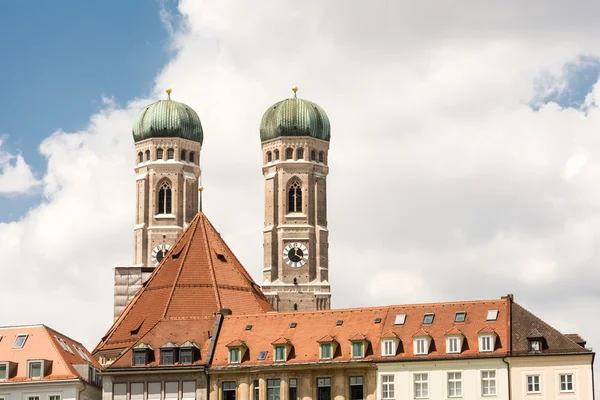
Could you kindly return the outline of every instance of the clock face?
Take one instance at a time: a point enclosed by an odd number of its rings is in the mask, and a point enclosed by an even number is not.
[[[154,264],[154,266],[157,266],[162,260],[167,253],[171,248],[171,246],[167,244],[163,244],[155,247],[152,252],[152,261]]]
[[[293,268],[299,268],[305,265],[308,260],[308,250],[306,246],[301,243],[294,242],[286,245],[283,251],[283,259],[287,265]]]

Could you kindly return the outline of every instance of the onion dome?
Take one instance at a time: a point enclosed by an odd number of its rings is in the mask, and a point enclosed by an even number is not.
[[[187,105],[170,99],[171,89],[167,89],[168,99],[156,102],[149,105],[139,113],[134,122],[133,127],[133,136],[135,143],[150,138],[162,138],[175,137],[195,141],[202,144],[203,140],[203,132],[200,119],[195,111]]]
[[[330,123],[327,115],[323,109],[315,103],[302,99],[297,98],[296,95],[298,88],[294,86],[292,89],[295,97],[286,99],[275,104],[268,109],[264,114],[261,122],[260,133],[261,141],[265,141],[283,136],[308,136],[326,141],[330,141]]]

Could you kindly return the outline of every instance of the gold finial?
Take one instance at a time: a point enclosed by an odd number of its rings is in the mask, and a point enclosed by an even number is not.
[[[293,86],[292,89],[292,90],[294,93],[294,98],[296,98],[296,92],[298,91],[298,87],[297,86]]]
[[[173,89],[170,88],[166,89],[166,92],[168,96],[168,100],[172,99],[170,97],[170,93],[171,95],[172,90]]]
[[[199,186],[198,189],[199,192],[202,192],[204,190],[203,186]]]

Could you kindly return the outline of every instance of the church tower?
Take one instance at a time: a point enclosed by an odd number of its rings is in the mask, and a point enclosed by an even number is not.
[[[137,117],[133,125],[133,136],[135,144],[136,200],[136,224],[134,228],[134,266],[115,268],[114,315],[116,319],[163,258],[179,236],[197,213],[199,200],[200,154],[203,137],[203,131],[199,117],[193,109],[185,104],[170,100],[170,89],[166,91],[169,99],[156,102],[144,108]]]
[[[331,294],[328,279],[328,238],[326,196],[326,181],[328,173],[328,155],[330,136],[330,122],[324,110],[315,103],[297,98],[294,86],[294,97],[276,103],[264,113],[260,130],[263,160],[263,173],[265,180],[264,266],[262,289],[276,311],[329,310]]]

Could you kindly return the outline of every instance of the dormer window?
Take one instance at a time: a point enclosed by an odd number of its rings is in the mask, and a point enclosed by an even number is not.
[[[332,344],[330,343],[324,343],[320,344],[320,351],[321,359],[331,359],[332,357]]]
[[[27,363],[27,378],[42,378],[44,375],[45,367],[46,360],[28,360]]]
[[[531,340],[530,343],[530,351],[533,352],[540,352],[542,349],[542,344],[541,340]]]
[[[4,362],[0,363],[0,380],[4,379],[8,379],[9,374],[9,367],[8,362]]]
[[[170,342],[160,348],[160,365],[171,365],[176,363],[179,353],[177,347],[174,343]]]
[[[351,343],[351,358],[364,358],[366,350],[368,348],[369,342],[366,335],[359,333],[357,333],[352,336],[349,339]]]
[[[395,354],[395,344],[393,340],[389,339],[386,339],[382,340],[382,356],[394,356]]]
[[[542,334],[536,329],[534,329],[527,337],[529,344],[529,351],[532,352],[541,352],[544,348],[544,338]]]
[[[151,362],[151,355],[153,355],[153,349],[149,345],[144,343],[140,343],[133,348],[133,366],[144,366]]]
[[[352,358],[360,358],[364,357],[364,346],[362,341],[355,341],[353,342],[352,343]]]
[[[447,353],[450,354],[456,353],[460,353],[461,348],[460,343],[461,342],[459,337],[455,336],[450,336],[446,338],[447,342]]]
[[[281,345],[276,345],[275,347],[274,345],[275,361],[280,362],[286,361],[285,360],[285,355],[286,351],[285,350],[285,346]]]
[[[193,362],[193,353],[192,348],[181,348],[179,352],[180,354],[180,363],[183,364],[192,364]]]
[[[428,353],[428,342],[426,338],[415,338],[414,341],[414,354],[417,355],[427,355]]]
[[[275,362],[283,362],[287,361],[289,355],[292,348],[292,344],[286,337],[280,337],[271,344],[273,347],[273,356]]]
[[[479,351],[482,352],[490,352],[494,351],[495,337],[495,335],[488,334],[484,334],[479,336]]]
[[[241,354],[240,348],[236,348],[230,348],[229,351],[229,363],[232,364],[240,363],[240,352]]]

